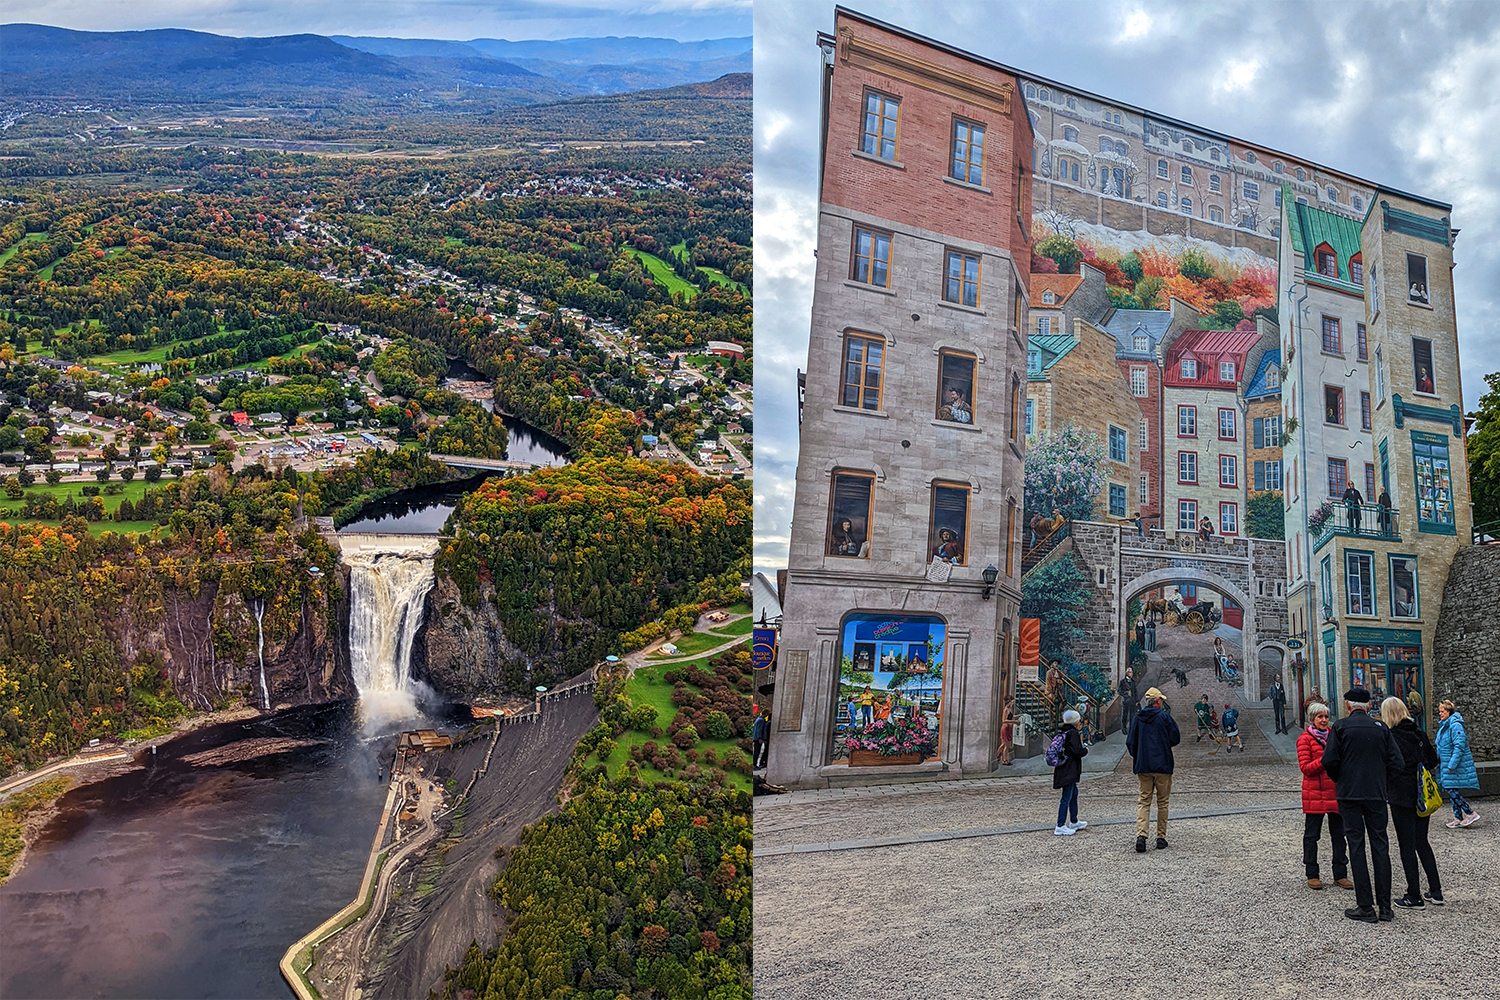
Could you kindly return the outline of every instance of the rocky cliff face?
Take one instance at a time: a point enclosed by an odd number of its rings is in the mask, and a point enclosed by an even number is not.
[[[196,595],[186,588],[163,587],[160,613],[132,614],[128,607],[123,611],[119,641],[126,658],[132,662],[140,651],[159,651],[180,701],[194,709],[208,710],[226,701],[242,700],[256,707],[263,707],[257,622],[251,609],[238,593],[226,593],[212,580],[201,582]],[[263,616],[265,681],[273,709],[356,698],[348,658],[348,572],[340,567],[328,574],[322,588],[299,588],[301,592],[279,604],[274,596],[268,600],[275,609]]]
[[[1494,612],[1500,601],[1500,545],[1460,546],[1450,567],[1442,597],[1439,621],[1433,644],[1433,660],[1428,690],[1432,704],[1444,698],[1452,699],[1462,715],[1475,760],[1500,760],[1500,697],[1494,680],[1500,673],[1500,619]]]
[[[483,587],[478,608],[467,608],[462,602],[457,584],[441,571],[426,599],[423,623],[413,644],[412,675],[448,698],[465,703],[484,703],[502,700],[508,692],[529,691],[530,672],[525,665],[525,655],[507,640],[493,602],[489,600],[489,586]]]

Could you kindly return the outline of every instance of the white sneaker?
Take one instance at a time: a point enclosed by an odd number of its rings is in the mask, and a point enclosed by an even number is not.
[[[1087,821],[1079,820],[1066,824],[1075,831],[1081,830],[1089,825]]]
[[[1480,815],[1474,812],[1469,812],[1460,823],[1460,826],[1467,827],[1480,819]]]
[[[1055,827],[1054,834],[1057,836],[1072,836],[1076,831],[1070,826],[1064,825]]]

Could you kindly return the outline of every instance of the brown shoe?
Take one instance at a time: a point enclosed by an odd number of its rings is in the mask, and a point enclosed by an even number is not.
[[[1353,882],[1347,878],[1341,878],[1335,880],[1334,884],[1341,888],[1351,890],[1355,888]]]
[[[1308,878],[1307,883],[1309,888],[1315,890],[1322,890],[1324,886],[1323,882],[1317,878]]]

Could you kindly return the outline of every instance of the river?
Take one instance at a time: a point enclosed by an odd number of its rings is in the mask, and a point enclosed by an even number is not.
[[[162,746],[152,766],[67,792],[56,815],[30,850],[25,867],[0,889],[0,917],[5,939],[0,970],[0,997],[284,998],[292,995],[277,966],[290,943],[353,899],[358,887],[387,787],[378,775],[394,745],[391,736],[369,739],[356,726],[353,702],[292,709],[261,719],[204,728]],[[227,766],[193,765],[182,757],[257,736],[317,740],[318,744]]]

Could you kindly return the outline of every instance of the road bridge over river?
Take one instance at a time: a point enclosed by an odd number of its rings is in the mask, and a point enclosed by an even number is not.
[[[433,453],[428,456],[433,460],[454,468],[470,469],[515,474],[530,472],[542,467],[538,464],[534,463],[476,457]]]

